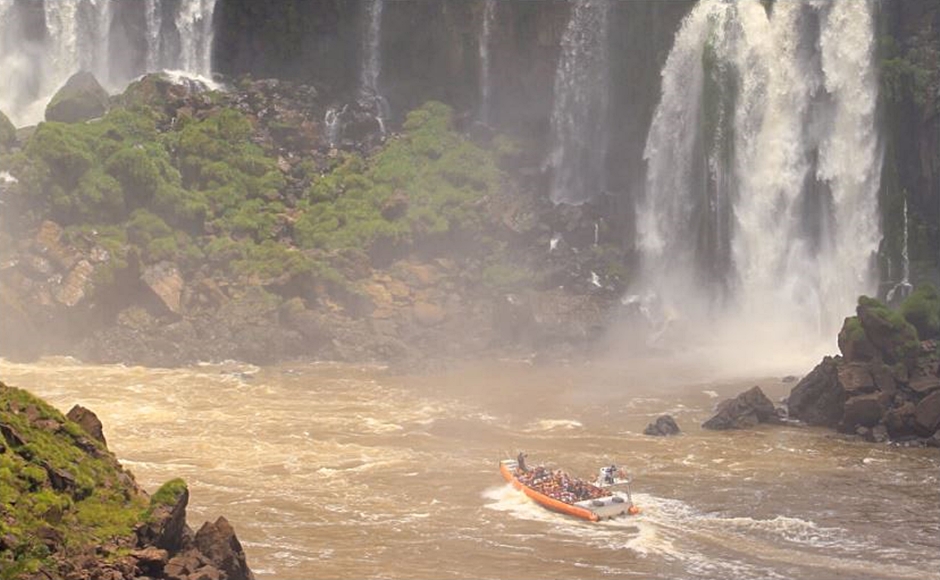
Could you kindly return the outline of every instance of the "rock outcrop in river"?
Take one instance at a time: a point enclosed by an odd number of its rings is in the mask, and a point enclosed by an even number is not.
[[[0,576],[13,579],[126,580],[139,578],[174,580],[251,580],[255,577],[247,566],[245,554],[230,524],[222,517],[213,523],[206,522],[195,534],[185,521],[189,493],[184,481],[177,479],[166,483],[152,496],[148,496],[106,448],[100,422],[91,411],[77,406],[67,417],[30,393],[0,383],[0,568]]]
[[[924,438],[939,444],[936,434],[940,425],[940,350],[936,336],[940,305],[922,298],[929,292],[915,292],[911,299],[916,307],[901,307],[908,319],[926,323],[919,330],[900,313],[892,310],[875,300],[863,297],[859,300],[856,317],[847,318],[839,335],[839,345],[843,356],[827,357],[792,390],[787,403],[790,416],[811,425],[824,426],[878,440],[904,440]],[[920,334],[930,338],[919,341]]]

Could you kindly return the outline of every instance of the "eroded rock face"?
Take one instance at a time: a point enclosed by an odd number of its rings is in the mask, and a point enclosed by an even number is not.
[[[181,297],[184,286],[184,281],[178,267],[170,262],[163,261],[146,268],[142,274],[141,279],[159,300],[162,305],[172,314],[179,315],[181,311]]]
[[[716,430],[741,429],[753,427],[760,423],[775,423],[779,421],[774,405],[758,386],[756,386],[732,399],[726,400],[719,404],[716,415],[702,424],[703,428]]]

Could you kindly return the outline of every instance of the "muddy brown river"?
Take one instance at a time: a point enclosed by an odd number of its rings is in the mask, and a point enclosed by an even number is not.
[[[261,368],[233,363],[172,370],[86,365],[70,359],[51,359],[32,364],[0,363],[0,379],[42,396],[65,412],[76,402],[93,409],[103,421],[110,448],[151,492],[166,480],[180,475],[190,484],[189,522],[194,526],[223,514],[233,523],[259,579],[355,578],[452,579],[617,578],[710,579],[835,578],[940,579],[940,453],[934,449],[910,449],[846,440],[829,431],[789,425],[726,433],[699,429],[719,401],[757,384],[775,401],[794,386],[777,378],[697,381],[678,372],[668,382],[624,366],[592,364],[541,366],[519,361],[480,363],[439,375],[410,376],[375,368],[315,364]],[[530,463],[544,462],[586,477],[610,462],[626,465],[634,480],[634,499],[644,512],[637,517],[593,524],[545,511],[502,482],[496,461],[521,449],[528,451]],[[643,436],[642,429],[663,412],[674,416],[684,433],[668,439]]]

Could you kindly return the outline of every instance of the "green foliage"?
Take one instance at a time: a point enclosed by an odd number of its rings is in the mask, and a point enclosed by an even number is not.
[[[174,478],[164,483],[150,498],[150,510],[160,506],[174,506],[179,500],[182,495],[187,491],[188,487],[185,481],[180,478]]]
[[[440,102],[430,102],[407,115],[403,128],[403,136],[390,142],[383,150],[367,161],[354,156],[348,157],[329,174],[314,181],[307,193],[307,199],[299,206],[302,212],[294,227],[295,237],[300,247],[327,249],[355,248],[368,251],[377,247],[416,246],[464,232],[478,237],[483,221],[481,199],[497,191],[502,179],[492,154],[480,148],[452,129],[452,110]]]
[[[37,531],[50,528],[63,539],[53,548],[67,550],[99,546],[115,538],[130,536],[139,521],[144,502],[112,456],[99,444],[48,404],[24,391],[0,384],[0,422],[16,432],[23,441],[23,445],[11,445],[0,456],[0,534],[6,547],[0,550],[0,579],[12,579],[37,570],[48,564],[51,551]],[[47,474],[48,470],[69,472],[75,483],[63,489],[54,489]],[[98,447],[94,454],[87,451],[88,446]]]
[[[909,363],[915,360],[919,349],[917,329],[912,325],[897,311],[891,309],[879,300],[864,296],[860,296],[857,310],[859,319],[869,339],[882,353],[888,363]]]
[[[854,343],[867,340],[864,329],[858,317],[855,316],[845,318],[842,332],[847,340]]]
[[[915,289],[909,297],[901,304],[900,311],[903,317],[917,329],[918,335],[921,340],[926,340],[940,336],[940,294],[932,284],[923,284]]]
[[[937,91],[940,87],[940,72],[936,65],[940,57],[940,47],[937,46],[931,27],[925,27],[919,33],[905,40],[904,46],[900,45],[893,37],[885,36],[880,39],[879,49],[881,54],[880,67],[881,94],[888,102],[898,103],[910,98],[919,108],[931,107],[934,112],[940,112],[940,99],[937,95]]]

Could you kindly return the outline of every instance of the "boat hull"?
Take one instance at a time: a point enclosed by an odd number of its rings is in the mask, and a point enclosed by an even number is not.
[[[528,497],[546,509],[567,515],[594,522],[604,519],[608,519],[622,515],[632,515],[638,512],[633,504],[616,495],[569,504],[548,496],[526,485],[515,476],[517,462],[513,460],[502,460],[500,464],[500,471],[503,477],[516,489],[521,491]]]

